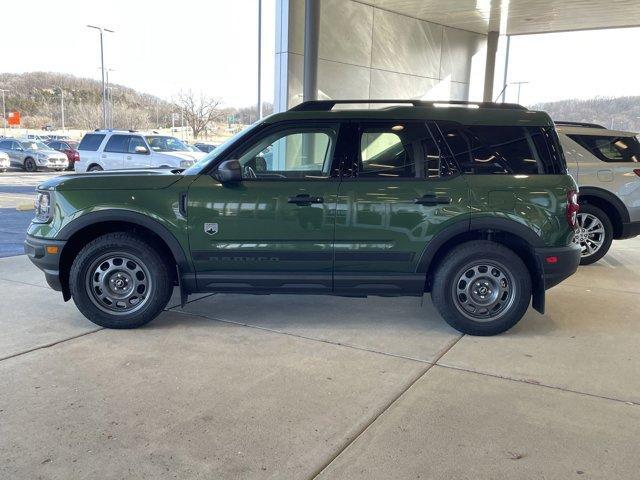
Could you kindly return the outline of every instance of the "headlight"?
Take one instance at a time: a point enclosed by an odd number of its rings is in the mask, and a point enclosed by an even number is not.
[[[35,210],[35,214],[34,221],[40,223],[44,223],[48,222],[51,218],[51,198],[49,192],[38,192],[35,199],[34,206]]]
[[[188,168],[192,166],[194,162],[190,160],[181,160],[180,164],[180,168]]]

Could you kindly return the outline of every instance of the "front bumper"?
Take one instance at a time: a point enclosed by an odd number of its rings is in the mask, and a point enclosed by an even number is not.
[[[544,289],[546,290],[558,284],[576,272],[580,262],[581,256],[581,247],[577,244],[573,244],[565,247],[535,248],[535,254],[543,276],[544,282]]]
[[[69,163],[66,157],[63,159],[50,159],[50,158],[42,160],[37,160],[36,162],[39,167],[48,168],[46,169],[63,170],[69,167]]]
[[[63,290],[59,272],[60,256],[65,245],[66,241],[46,239],[27,235],[24,245],[25,252],[34,265],[43,271],[48,285],[54,290],[59,291]]]

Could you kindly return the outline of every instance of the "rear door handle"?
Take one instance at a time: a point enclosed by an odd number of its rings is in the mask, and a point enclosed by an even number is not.
[[[421,197],[415,199],[414,203],[417,204],[429,206],[433,206],[441,204],[449,204],[453,201],[450,196],[441,196],[433,194],[426,194]]]
[[[299,194],[299,195],[288,197],[288,203],[296,204],[300,206],[307,206],[313,204],[320,204],[324,202],[323,197],[315,196],[311,196],[307,194]]]

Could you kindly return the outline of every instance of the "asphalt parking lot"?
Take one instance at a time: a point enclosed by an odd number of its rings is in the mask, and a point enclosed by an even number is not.
[[[40,272],[22,254],[22,238],[32,212],[16,212],[15,206],[32,201],[34,186],[52,173],[9,172],[0,176],[0,236],[4,258],[0,258],[0,287],[3,293],[0,345],[0,479],[141,478],[309,478],[554,479],[581,478],[633,479],[640,469],[638,450],[640,431],[640,316],[634,306],[640,292],[640,239],[617,242],[605,259],[580,271],[548,294],[546,316],[530,309],[523,320],[507,334],[485,338],[464,336],[445,325],[428,298],[379,298],[355,299],[309,296],[249,296],[225,294],[195,296],[181,309],[176,294],[161,317],[140,330],[120,331],[102,329],[87,321],[76,308],[47,287]]]

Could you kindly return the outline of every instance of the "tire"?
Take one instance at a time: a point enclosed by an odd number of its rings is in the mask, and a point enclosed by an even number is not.
[[[613,226],[611,220],[605,212],[596,206],[589,204],[581,204],[578,213],[578,229],[574,238],[574,243],[580,244],[582,251],[580,265],[589,265],[594,263],[601,259],[608,251],[611,245],[613,238]]]
[[[30,157],[27,157],[24,161],[24,168],[27,172],[34,173],[32,172],[37,172],[37,165],[34,159]]]
[[[73,299],[80,312],[92,322],[105,328],[124,329],[136,328],[146,324],[160,314],[168,302],[173,290],[173,284],[170,270],[153,246],[134,235],[122,231],[103,235],[88,243],[78,254],[72,264],[69,276],[69,287]]]
[[[91,165],[87,170],[88,172],[97,171],[103,171],[103,168],[101,166],[97,165]]]
[[[528,308],[531,296],[531,280],[529,271],[519,256],[509,249],[500,244],[490,241],[481,240],[462,244],[452,249],[436,270],[431,294],[434,305],[447,323],[460,332],[471,335],[484,336],[495,335],[508,330],[521,320]]]

